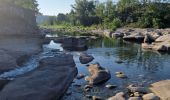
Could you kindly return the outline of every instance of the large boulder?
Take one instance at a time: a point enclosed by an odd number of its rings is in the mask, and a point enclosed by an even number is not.
[[[25,62],[27,61],[30,56],[38,53],[42,51],[42,40],[41,36],[35,35],[30,35],[32,34],[24,36],[26,35],[17,36],[19,35],[13,36],[0,36],[0,73],[6,72],[7,71],[12,70],[20,66]]]
[[[94,57],[85,53],[82,53],[79,58],[79,59],[82,64],[86,64],[92,61],[93,61]]]
[[[38,68],[31,72],[23,75],[17,78],[11,82],[6,85],[0,93],[0,100],[53,100],[53,99],[57,100],[65,93],[69,86],[72,82],[77,73],[77,69],[76,69],[74,60],[72,55],[61,54],[63,55],[57,55],[54,57],[48,57],[41,60]]]
[[[170,35],[165,35],[161,36],[155,40],[156,41],[151,44],[144,43],[142,44],[142,48],[147,49],[149,49],[163,52],[170,52]]]
[[[163,100],[170,100],[170,80],[165,80],[151,84],[150,90],[158,96]]]
[[[133,33],[130,35],[124,36],[123,39],[127,41],[132,41],[139,42],[143,42],[145,37],[142,33]]]
[[[107,81],[111,78],[111,74],[110,74],[109,70],[106,69],[102,67],[98,64],[91,64],[90,66],[89,64],[88,71],[90,72],[91,76],[88,76],[84,79],[90,83],[88,84],[94,84],[92,85],[97,84],[103,83]]]
[[[87,47],[86,38],[82,37],[66,37],[68,38],[64,38],[62,43],[62,47],[66,50],[75,51],[83,51],[87,50]]]

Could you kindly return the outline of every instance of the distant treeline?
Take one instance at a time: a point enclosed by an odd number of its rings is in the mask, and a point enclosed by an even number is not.
[[[22,7],[33,10],[34,11],[37,13],[39,13],[38,6],[38,4],[36,0],[0,0],[0,3],[7,3],[14,4],[18,6]]]
[[[89,26],[93,25],[100,26],[100,28],[105,28],[114,29],[118,27],[125,26],[135,27],[146,28],[161,28],[170,27],[170,0],[119,0],[119,1],[115,3],[111,0],[107,0],[106,2],[100,2],[97,0],[75,0],[75,4],[72,5],[72,9],[70,13],[64,14],[61,13],[56,16],[52,16],[48,18],[50,19],[43,24],[48,25],[60,25],[60,24],[64,25],[66,24],[78,26],[80,25],[85,26]]]

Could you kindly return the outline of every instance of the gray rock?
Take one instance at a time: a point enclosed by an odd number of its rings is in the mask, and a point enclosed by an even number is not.
[[[131,85],[130,84],[127,88],[130,92],[135,93],[135,92],[144,93],[148,93],[150,91],[145,87],[139,87]]]
[[[150,94],[146,94],[142,96],[143,100],[160,100],[160,98],[154,94],[152,93],[148,93]],[[164,100],[165,100],[165,99],[164,98]],[[167,100],[168,100],[168,99],[167,98]]]
[[[106,88],[111,89],[116,88],[118,86],[109,84],[105,86]]]
[[[122,92],[118,93],[114,96],[107,99],[109,100],[125,100],[124,96],[126,95]]]
[[[131,97],[127,100],[142,100],[142,98],[140,97]]]
[[[79,59],[82,64],[86,64],[92,61],[93,61],[94,57],[85,53],[84,53],[80,55]]]
[[[69,55],[66,55],[62,54],[64,55],[59,55],[55,57],[50,57],[42,59],[38,68],[31,72],[23,75],[17,78],[11,82],[6,85],[0,93],[0,96],[1,100],[50,100],[55,98],[58,99],[62,96],[63,96],[66,91],[70,85],[77,73],[77,70],[74,63],[73,56]]]
[[[84,74],[80,74],[79,75],[78,74],[76,78],[78,79],[81,79],[85,77],[85,75]]]
[[[88,84],[98,84],[103,83],[107,81],[111,78],[111,75],[109,71],[102,67],[98,64],[91,64],[90,66],[89,64],[88,71],[90,72],[91,76],[84,77],[86,78],[84,79],[90,83]]]

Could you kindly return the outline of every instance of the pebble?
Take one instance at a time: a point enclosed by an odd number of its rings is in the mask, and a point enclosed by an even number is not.
[[[119,78],[127,78],[127,76],[122,72],[116,72],[116,76]]]
[[[102,98],[98,96],[92,96],[92,100],[102,100]]]
[[[118,86],[109,84],[105,86],[106,88],[111,89],[116,88]]]
[[[81,74],[77,75],[76,79],[80,80],[81,79],[85,77],[85,75],[84,74]]]

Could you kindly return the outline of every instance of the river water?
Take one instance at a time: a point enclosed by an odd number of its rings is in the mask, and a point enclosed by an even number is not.
[[[63,98],[65,100],[89,100],[84,96],[87,95],[94,95],[99,96],[105,99],[111,96],[120,91],[126,92],[126,87],[131,84],[134,84],[147,87],[152,83],[162,80],[170,79],[170,55],[168,54],[162,54],[158,52],[157,52],[142,50],[141,45],[136,43],[128,42],[124,41],[121,39],[99,38],[100,39],[92,40],[88,41],[88,50],[84,51],[71,51],[63,50],[60,44],[56,44],[53,42],[49,45],[48,46],[53,48],[54,49],[59,49],[64,51],[65,52],[73,54],[76,65],[78,69],[79,74],[83,73],[81,74],[89,75],[86,65],[81,64],[79,60],[79,57],[82,52],[85,52],[91,55],[95,58],[91,63],[96,63],[96,62],[100,63],[101,66],[111,71],[111,79],[107,82],[105,84],[97,85],[99,86],[94,86],[92,90],[89,92],[84,92],[83,90],[83,86],[87,84],[89,84],[83,79],[79,80],[75,80],[75,81],[69,89],[68,91],[73,93],[72,94]],[[119,72],[118,71],[124,72],[128,77],[127,79],[122,79],[118,78],[115,76],[115,72]],[[108,84],[117,85],[117,89],[110,90],[104,87]],[[124,62],[121,64],[116,63],[117,58],[118,59],[120,59]],[[81,87],[77,87],[73,85],[77,84],[82,86]]]
[[[80,54],[84,52],[85,52],[91,55],[95,58],[91,63],[96,63],[96,62],[100,63],[101,66],[111,71],[111,79],[107,82],[103,84],[96,86],[94,86],[92,90],[88,92],[84,92],[83,87],[84,86],[88,84],[84,79],[77,80],[75,79],[73,84],[72,84],[68,90],[72,94],[70,95],[65,95],[62,100],[89,100],[84,96],[88,95],[92,95],[99,96],[105,99],[109,97],[114,95],[116,93],[121,91],[125,92],[126,90],[127,92],[126,87],[131,84],[134,84],[147,87],[149,84],[162,80],[170,79],[170,55],[165,53],[166,54],[157,53],[159,52],[148,51],[142,50],[141,45],[136,43],[128,42],[124,41],[121,39],[99,38],[97,39],[88,41],[88,50],[84,51],[68,51],[63,49],[60,43],[55,43],[51,40],[50,44],[44,45],[44,52],[38,55],[33,56],[22,68],[11,71],[0,75],[0,78],[13,78],[18,75],[25,73],[34,69],[39,65],[37,65],[38,60],[42,58],[44,56],[51,56],[46,54],[49,50],[56,49],[60,49],[60,52],[61,51],[73,54],[76,65],[77,66],[79,75],[81,73],[87,75],[89,75],[86,65],[80,63],[79,58]],[[118,78],[115,76],[115,72],[119,72],[118,71],[124,72],[128,77],[127,79],[122,79]],[[104,87],[108,84],[117,85],[117,88],[110,90]],[[117,58],[118,59],[120,59],[124,62],[120,64],[116,63]],[[81,85],[81,87],[78,87],[74,85]]]

